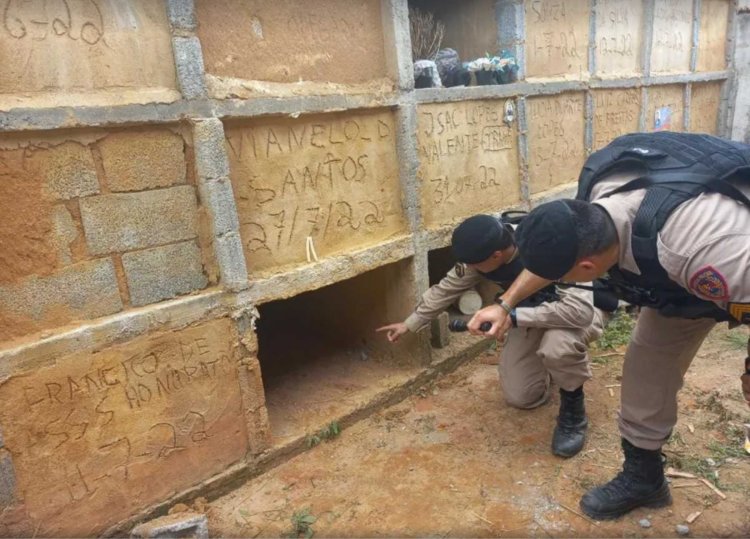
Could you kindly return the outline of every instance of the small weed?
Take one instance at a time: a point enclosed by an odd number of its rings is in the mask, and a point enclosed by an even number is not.
[[[583,491],[587,491],[591,489],[597,485],[596,481],[591,478],[586,476],[582,476],[577,482],[580,487]]]
[[[317,446],[323,441],[332,439],[338,436],[342,430],[339,425],[335,420],[315,434],[307,435],[307,447],[310,448]]]
[[[313,538],[314,532],[312,525],[316,522],[317,518],[310,513],[310,508],[304,508],[294,512],[290,519],[293,528],[286,534],[283,537],[298,539],[303,537],[307,539]]]
[[[715,481],[715,477],[713,473],[713,468],[708,464],[704,458],[692,456],[675,456],[672,460],[676,468],[685,472],[691,473],[697,476],[705,478],[713,482]]]
[[[670,444],[685,446],[687,446],[687,445],[683,438],[681,433],[677,430],[675,429],[672,434],[668,442]]]
[[[744,449],[744,444],[745,434],[744,429],[736,425],[730,424],[723,430],[727,438],[727,442],[723,443],[716,440],[709,441],[708,447],[711,452],[711,456],[716,460],[731,458],[743,458],[747,455]]]
[[[601,350],[614,349],[624,345],[628,343],[635,324],[634,318],[624,310],[620,310],[611,318],[602,335],[597,342],[597,348]]]
[[[724,339],[730,344],[733,349],[742,350],[746,350],[748,343],[748,336],[744,329],[739,329],[729,331],[726,335],[725,333]]]

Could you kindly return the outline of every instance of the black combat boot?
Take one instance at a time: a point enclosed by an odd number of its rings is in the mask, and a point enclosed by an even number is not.
[[[552,451],[555,455],[567,458],[574,456],[581,450],[584,444],[588,423],[585,412],[583,391],[582,386],[573,391],[567,391],[560,389],[561,403],[557,423],[553,433],[552,444]]]
[[[595,519],[602,520],[615,519],[638,507],[644,506],[653,508],[671,505],[672,500],[668,485],[665,478],[660,450],[647,450],[636,447],[623,438],[622,445],[625,456],[623,470],[610,482],[590,490],[581,499],[580,506],[584,513]]]

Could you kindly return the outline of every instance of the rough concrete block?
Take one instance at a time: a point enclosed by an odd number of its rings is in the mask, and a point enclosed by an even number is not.
[[[78,229],[68,209],[62,204],[55,206],[52,214],[53,236],[52,242],[56,250],[58,259],[62,264],[67,265],[72,263],[72,253],[69,245],[78,237]]]
[[[214,235],[219,236],[239,229],[239,222],[231,182],[229,178],[222,178],[217,180],[203,181],[199,181],[199,191],[201,198],[202,205],[208,209],[212,217],[213,229]]]
[[[29,316],[37,320],[46,319],[48,311],[55,311],[48,315],[59,319],[61,310],[65,315],[66,321],[78,318],[89,319],[120,311],[122,307],[113,264],[110,259],[99,259],[76,264],[68,267],[49,276],[41,277],[34,276],[18,284],[0,286],[0,311],[6,310],[19,315]]]
[[[202,514],[190,512],[182,512],[158,518],[142,524],[134,528],[131,533],[131,538],[141,538],[145,539],[170,538],[178,537],[183,538],[208,539],[208,529],[206,516]]]
[[[103,195],[81,199],[80,203],[83,225],[88,246],[93,254],[103,254],[156,246],[182,240],[193,239],[197,234],[197,203],[194,188],[190,186],[179,186],[171,188],[137,193]]]
[[[15,472],[10,453],[4,449],[0,449],[0,507],[8,506],[15,501],[16,481]]]
[[[199,179],[215,179],[229,176],[230,171],[226,148],[225,135],[223,125],[220,120],[213,118],[195,122],[193,136],[195,149],[196,171]]]
[[[750,13],[746,12],[737,15],[737,32],[735,48],[735,67],[741,75],[746,75],[748,69],[750,69]]]
[[[25,157],[25,167],[29,170],[34,171],[44,178],[46,190],[55,198],[59,200],[66,200],[98,193],[99,189],[94,161],[89,147],[75,142],[67,142],[56,146],[41,148],[29,152],[29,155]]]
[[[449,317],[447,312],[443,312],[436,318],[431,321],[431,339],[432,345],[436,348],[443,348],[449,345],[450,339],[450,333],[448,327]]]
[[[248,287],[248,275],[245,257],[240,237],[237,232],[230,232],[217,238],[214,243],[215,256],[219,265],[221,282],[229,290],[236,291],[244,289]]]
[[[167,11],[171,26],[175,29],[191,31],[195,29],[197,25],[194,9],[194,2],[191,0],[167,0]]]
[[[180,136],[168,130],[145,132],[122,132],[109,135],[99,143],[99,147],[108,184],[111,191],[137,191],[185,183],[186,169],[184,154],[184,141]]]
[[[182,94],[185,99],[194,99],[204,97],[207,95],[204,77],[204,70],[203,57],[199,40],[195,37],[174,37],[172,40],[175,61],[180,89]]]
[[[742,75],[737,78],[737,95],[734,112],[734,117],[731,138],[734,140],[750,143],[750,76]]]
[[[207,284],[207,279],[203,272],[200,249],[193,241],[160,247],[124,254],[122,260],[128,284],[132,304],[138,306],[156,302],[204,288]]]

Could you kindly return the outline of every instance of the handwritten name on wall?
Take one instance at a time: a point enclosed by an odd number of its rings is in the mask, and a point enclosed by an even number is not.
[[[293,120],[257,121],[227,128],[227,142],[232,178],[241,226],[240,231],[250,274],[285,265],[306,262],[306,240],[312,238],[317,254],[323,256],[378,242],[404,230],[393,118],[387,111],[354,115],[317,115],[308,119]]]
[[[566,2],[562,0],[530,0],[525,3],[527,76],[532,77],[548,77],[564,75],[577,75],[588,70],[589,6],[587,2]]]
[[[692,38],[693,0],[655,0],[651,65],[651,72],[656,73],[685,72],[689,71]]]
[[[79,353],[58,360],[54,366],[41,368],[25,375],[11,378],[0,387],[3,405],[0,416],[6,447],[12,454],[20,491],[32,519],[62,526],[57,531],[84,532],[69,516],[90,519],[79,526],[100,525],[126,517],[133,510],[202,479],[241,458],[248,444],[241,411],[236,357],[231,347],[232,335],[229,321],[220,320],[177,332],[140,339],[96,353]],[[58,521],[68,518],[67,525]]]
[[[557,96],[529,98],[527,104],[529,131],[529,177],[531,193],[537,193],[562,184],[576,181],[584,160],[584,94],[571,93]]]
[[[602,148],[618,136],[638,130],[641,105],[641,89],[631,89],[605,90],[594,90],[592,94],[594,98],[594,150]]]
[[[640,49],[642,29],[643,6],[641,2],[633,2],[629,0],[602,0],[597,3],[596,30],[596,46],[597,72],[600,76],[613,75],[634,75],[640,73]]]
[[[508,125],[504,120],[506,101],[497,101],[426,105],[419,107],[417,136],[420,162],[418,177],[421,184],[422,210],[426,226],[434,227],[446,224],[482,211],[495,211],[512,205],[520,199],[520,189],[518,163],[517,132],[514,121]],[[510,105],[515,112],[515,102],[507,101]]]

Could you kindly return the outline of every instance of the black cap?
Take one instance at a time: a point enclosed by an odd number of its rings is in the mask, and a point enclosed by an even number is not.
[[[486,261],[495,251],[505,249],[506,238],[507,232],[497,218],[487,215],[479,215],[470,217],[462,222],[453,232],[452,239],[452,250],[455,257],[460,263],[474,264]]]
[[[523,266],[534,274],[549,280],[558,280],[572,269],[577,259],[578,245],[574,215],[572,211],[565,201],[559,200],[540,205],[529,213],[517,227],[515,237]]]

